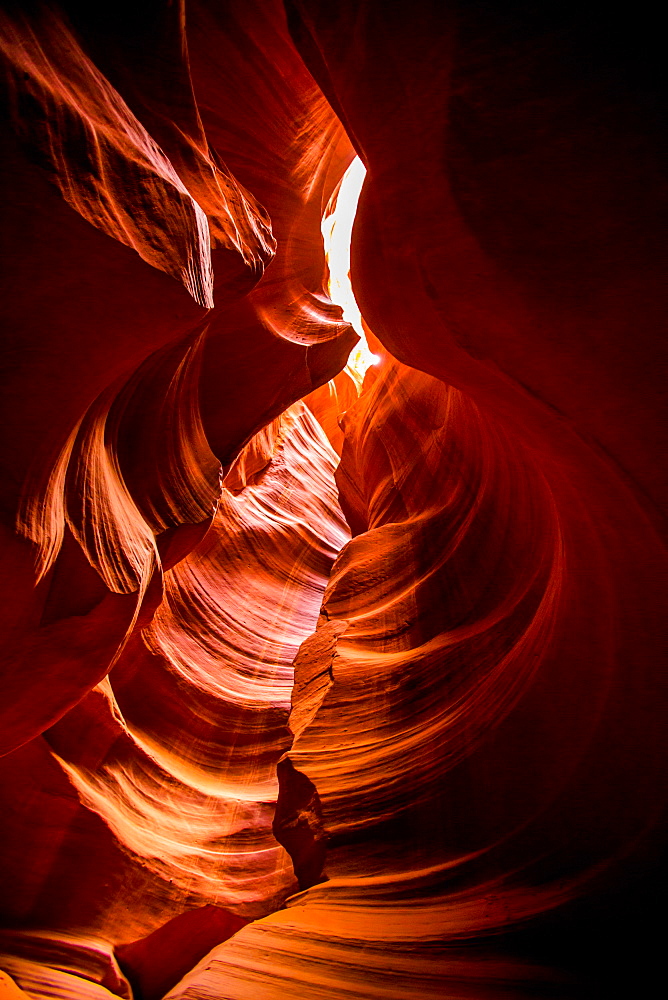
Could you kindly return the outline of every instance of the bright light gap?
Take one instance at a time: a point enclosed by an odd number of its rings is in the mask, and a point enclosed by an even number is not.
[[[358,156],[354,158],[331,198],[322,221],[321,227],[328,270],[328,289],[331,300],[342,308],[344,320],[352,325],[361,339],[351,352],[345,370],[353,379],[359,393],[368,367],[380,362],[380,358],[370,351],[363,328],[361,314],[353,293],[350,277],[350,251],[352,230],[360,194],[367,170]]]

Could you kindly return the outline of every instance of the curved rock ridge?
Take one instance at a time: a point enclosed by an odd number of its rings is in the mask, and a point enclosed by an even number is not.
[[[186,896],[225,907],[230,912],[253,917],[274,909],[292,888],[292,869],[271,831],[276,794],[276,762],[289,744],[287,721],[292,683],[292,662],[301,641],[314,627],[331,564],[349,535],[338,506],[334,481],[335,456],[309,411],[299,403],[277,420],[262,439],[271,446],[264,467],[234,494],[224,487],[216,517],[202,541],[165,576],[165,596],[142,640],[131,643],[105,682],[45,735],[85,805],[103,817],[121,844]],[[236,466],[245,466],[243,453]],[[245,452],[257,453],[252,443]]]
[[[7,598],[10,723],[4,728],[4,752],[40,732],[101,679],[142,617],[147,620],[159,600],[161,566],[178,561],[205,531],[219,495],[218,458],[229,466],[245,442],[295,400],[343,368],[354,334],[336,308],[318,293],[317,264],[322,252],[318,211],[337,179],[331,168],[350,155],[349,142],[303,67],[284,29],[274,62],[280,100],[295,123],[291,134],[276,133],[277,147],[264,153],[261,186],[278,218],[280,232],[298,227],[286,244],[269,291],[233,304],[250,285],[233,277],[228,256],[214,253],[222,303],[204,327],[190,306],[175,308],[174,289],[155,282],[138,257],[113,257],[121,247],[88,227],[54,198],[51,210],[60,229],[39,239],[51,259],[62,260],[67,281],[43,267],[36,312],[26,314],[25,297],[9,298],[9,329],[16,330],[17,374],[6,397],[8,416],[26,429],[19,444],[9,437],[4,446],[7,529],[13,531],[16,502],[20,535],[37,544],[37,591],[30,548],[11,537],[14,584]],[[201,164],[207,145],[193,92],[182,16],[157,4],[135,24],[134,44],[126,44],[112,5],[102,5],[99,23],[66,4],[67,14],[38,3],[27,12],[10,7],[3,19],[9,63],[28,59],[32,51],[51,68],[47,78],[67,92],[80,83],[97,114],[139,115],[130,131],[149,125],[178,163],[181,178],[197,174],[198,196],[213,220],[220,189]],[[16,235],[20,251],[48,193],[43,175],[8,138],[7,176],[16,188]],[[172,51],[182,53],[173,66],[173,120],[167,121],[156,64],[141,59],[136,46],[157,37]],[[215,102],[223,109],[212,128],[225,153],[237,127],[233,80],[215,81]],[[227,39],[230,61],[245,64],[240,41],[214,24],[210,39]],[[160,188],[127,181],[128,192],[154,197],[149,216],[160,215]],[[277,11],[267,10],[263,19],[246,24],[249,45],[275,21]],[[54,135],[50,147],[82,178],[73,150]],[[38,713],[26,708],[33,688],[25,684],[26,674],[41,678]],[[33,87],[30,67],[13,79],[17,89]],[[251,94],[266,70],[260,59],[247,85]],[[246,225],[240,208],[233,229],[241,240]],[[255,94],[258,115],[268,120],[275,109],[265,107]],[[270,302],[286,319],[263,320]],[[235,139],[232,150],[242,168],[249,166]],[[72,248],[80,246],[86,261],[69,262]],[[118,95],[88,52],[120,88]],[[25,128],[46,124],[28,114]],[[207,101],[207,77],[200,73],[199,85]],[[297,343],[291,331],[294,321],[301,325]],[[21,255],[11,248],[19,276]],[[97,89],[85,85],[91,74]],[[67,672],[69,659],[80,665]]]
[[[343,508],[357,535],[336,560],[322,609],[328,623],[345,623],[336,645],[332,666],[333,683],[316,717],[301,732],[289,755],[295,767],[309,776],[320,794],[329,835],[363,836],[364,829],[396,820],[407,809],[428,809],[439,796],[444,774],[472,752],[514,707],[549,648],[557,614],[563,573],[563,545],[558,517],[547,484],[518,448],[462,394],[418,372],[391,366],[343,417],[345,441],[337,478]]]
[[[0,995],[3,1000],[19,1000],[28,996],[25,992],[18,987],[13,979],[5,972],[0,970]]]
[[[203,333],[199,332],[152,356],[125,385],[116,383],[105,390],[83,415],[46,480],[34,475],[25,486],[17,520],[20,533],[36,544],[36,582],[48,576],[39,625],[30,635],[33,673],[62,674],[73,659],[73,636],[77,635],[81,670],[59,687],[44,682],[38,696],[42,701],[41,711],[35,712],[35,694],[14,674],[16,703],[8,705],[3,741],[5,752],[43,730],[103,677],[120,653],[133,628],[144,623],[160,598],[160,556],[156,535],[167,561],[178,539],[173,534],[190,522],[201,536],[213,517],[220,490],[220,467],[204,436],[199,412],[198,382]],[[97,625],[97,634],[82,642],[81,615]],[[33,703],[32,713],[25,713],[25,697]],[[145,406],[150,406],[151,418],[144,417]],[[152,580],[153,594],[144,602]],[[108,635],[100,634],[104,623]]]
[[[522,434],[535,433],[538,449],[555,433],[550,416],[558,415],[612,462],[637,493],[665,535],[666,480],[654,457],[666,452],[666,414],[662,374],[666,346],[659,336],[667,306],[663,269],[667,200],[665,180],[662,55],[651,39],[656,15],[647,3],[636,21],[617,14],[603,19],[597,2],[527,5],[426,0],[394,6],[390,15],[380,0],[360,6],[346,1],[327,14],[321,0],[286,0],[290,28],[299,52],[342,120],[367,168],[351,248],[353,289],[364,318],[389,351],[402,362],[441,378],[491,406],[499,418],[515,420]]]
[[[351,376],[344,370],[333,379],[304,397],[304,401],[319,422],[334,449],[340,456],[343,445],[343,433],[339,424],[340,415],[346,411],[357,399],[358,393],[355,383]]]
[[[302,638],[313,629],[331,563],[349,534],[338,508],[334,476],[336,457],[309,411],[299,404],[279,418],[244,449],[229,472],[213,526],[193,552],[165,575],[166,601],[142,642],[132,642],[114,670],[113,683],[105,682],[46,734],[85,804],[106,819],[118,841],[169,882],[169,892],[191,900],[220,902],[233,911],[254,915],[275,907],[291,888],[292,869],[271,833],[276,786],[275,763],[290,741],[286,725],[292,681],[291,662]],[[118,937],[114,909],[93,917],[101,932]],[[136,383],[146,387],[166,366],[153,363]],[[133,411],[117,402],[116,428]],[[249,567],[256,564],[255,588],[249,592]],[[172,352],[167,369],[181,372]],[[273,619],[277,635],[272,642],[268,625]],[[134,398],[128,389],[116,399]],[[52,604],[51,615],[63,612]]]
[[[277,416],[290,404],[333,378],[344,366],[357,336],[326,294],[326,271],[321,229],[322,214],[354,151],[340,123],[294,49],[281,3],[234,0],[226,5],[201,0],[188,6],[187,22],[192,78],[207,138],[245,187],[252,190],[269,212],[277,245],[276,256],[260,281],[245,298],[213,314],[208,332],[201,386],[203,421],[211,447],[226,466],[234,459],[238,445]]]
[[[12,117],[31,150],[51,174],[65,200],[88,221],[112,237],[133,248],[147,262],[181,281],[199,304],[210,308],[213,304],[213,278],[211,264],[211,242],[235,250],[243,264],[260,273],[275,247],[265,215],[260,215],[228,172],[219,169],[205,152],[190,148],[190,159],[199,158],[209,175],[192,186],[204,203],[202,207],[185,185],[197,171],[177,170],[110,83],[88,57],[64,15],[45,5],[37,5],[38,16],[30,19],[17,12],[2,15],[2,50],[14,81],[9,96]],[[210,211],[212,222],[210,235],[207,215]],[[182,140],[182,157],[188,146]]]
[[[341,504],[355,535],[334,563],[316,633],[304,642],[296,659],[290,723],[295,742],[279,765],[281,788],[274,827],[290,854],[303,892],[288,901],[288,909],[252,924],[215,949],[168,997],[279,997],[297,981],[304,997],[403,997],[408,984],[422,996],[589,996],[596,987],[530,961],[520,951],[481,946],[481,934],[508,932],[615,885],[621,868],[642,859],[647,839],[656,837],[662,807],[653,791],[663,782],[665,758],[656,755],[663,711],[649,712],[646,695],[652,672],[627,677],[628,646],[609,627],[632,612],[628,595],[641,585],[635,537],[621,578],[613,573],[621,553],[609,547],[609,526],[599,517],[593,522],[581,495],[582,473],[540,455],[460,391],[387,359],[367,376],[363,395],[343,416],[344,444],[337,475]],[[604,494],[613,500],[614,477],[590,461],[593,475],[604,478]],[[646,566],[653,532],[646,521]],[[600,774],[615,774],[603,792]],[[616,756],[617,739],[624,739],[624,757]]]
[[[205,136],[190,78],[182,5],[148,5],[134,16],[132,40],[111,3],[87,15],[74,4],[39,4],[8,4],[1,18],[13,120],[22,142],[3,132],[2,180],[6,185],[7,292],[2,301],[8,379],[3,406],[1,505],[4,554],[2,704],[3,871],[2,920],[15,927],[50,928],[61,935],[94,934],[116,945],[135,940],[214,899],[250,916],[276,908],[295,886],[291,863],[272,835],[277,760],[286,748],[292,660],[301,640],[313,630],[330,564],[347,536],[332,476],[336,457],[307,409],[284,410],[342,368],[356,335],[322,294],[320,214],[351,151],[348,140],[299,59],[283,24],[273,70],[267,70],[279,5],[247,23],[247,41],[218,25],[199,45],[224,42],[240,73],[213,87],[217,151]],[[223,165],[221,150],[254,182],[252,162],[238,141],[239,82],[255,100],[259,133],[265,140],[276,109],[261,96],[275,91],[285,109],[271,149],[264,145],[257,194],[268,196],[284,245],[281,269],[257,303],[242,298],[274,249],[266,214]],[[194,238],[206,285],[210,234],[216,307],[208,315],[167,271]],[[52,967],[35,952],[28,990],[74,996],[70,980],[53,984]],[[178,975],[202,952],[190,943],[174,959]],[[264,48],[252,71],[243,47],[264,34]],[[150,634],[150,650],[140,635],[164,600],[162,617]],[[87,173],[81,160],[90,139],[99,155]],[[232,932],[219,929],[199,936],[210,943]],[[221,458],[229,475],[221,503]],[[248,589],[247,574],[255,566],[258,586]],[[270,323],[258,318],[262,309],[277,313]],[[33,117],[38,98],[47,112]]]
[[[312,912],[307,906],[295,905],[249,925],[213,951],[165,996],[165,1000],[216,1000],[223,995],[230,1000],[278,1000],[294,991],[307,1000],[400,1000],[410,995],[439,1000],[499,1000],[510,997],[520,999],[550,996],[562,1000],[585,997],[574,980],[532,963],[523,963],[485,949],[471,950],[455,947],[426,947],[409,940],[412,915],[393,921],[397,936],[389,938],[381,932],[387,927],[387,920],[375,925],[368,920],[377,914],[367,913],[363,925],[348,927],[348,915],[326,907]]]
[[[0,931],[0,963],[20,988],[16,996],[59,996],[95,1000],[112,997],[120,997],[124,1000],[132,1000],[132,991],[130,985],[121,972],[111,949],[105,942],[80,936],[42,932],[22,932]],[[3,983],[0,977],[0,997],[6,996],[1,992]],[[7,995],[10,1000],[13,995],[10,991]]]
[[[301,642],[314,628],[332,561],[350,535],[338,505],[334,474],[337,457],[307,407],[297,403],[245,448],[230,471],[212,525],[191,552],[165,573],[165,599],[151,625],[131,638],[108,677],[37,740],[5,757],[0,775],[10,791],[11,811],[4,826],[7,859],[22,856],[21,841],[34,843],[44,868],[29,872],[19,862],[9,880],[7,904],[21,921],[36,912],[52,928],[51,938],[69,955],[68,933],[92,934],[116,944],[133,941],[184,909],[214,903],[248,919],[275,910],[296,887],[291,861],[272,834],[277,791],[276,763],[291,741],[288,725],[293,659]],[[78,995],[52,960],[28,940],[8,943],[3,967],[35,995]],[[45,875],[68,896],[64,906],[57,891],[40,904],[36,898]],[[45,829],[37,819],[48,807],[57,835],[46,852]],[[99,896],[90,898],[89,884],[104,886]],[[20,787],[32,789],[25,801],[15,794]],[[54,755],[64,773],[53,772]],[[75,984],[83,996],[92,986]]]
[[[6,963],[12,974],[0,972],[0,997],[4,1000],[21,1000],[25,998],[61,996],[79,1000],[107,1000],[117,995],[105,988],[78,976],[52,969],[34,962],[17,960],[7,956],[2,956],[2,961]],[[20,982],[25,986],[26,990],[16,985]]]

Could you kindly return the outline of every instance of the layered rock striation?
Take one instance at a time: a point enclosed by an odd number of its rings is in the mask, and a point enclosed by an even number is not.
[[[656,50],[635,28],[590,5],[320,3],[314,0],[75,5],[74,1],[2,4],[4,225],[2,502],[2,856],[0,996],[306,1000],[608,996],[614,982],[642,994],[659,953],[649,901],[664,873],[666,750],[663,344],[665,205]],[[376,364],[353,379],[344,369],[357,336],[330,297],[320,221],[355,153],[367,169],[351,245],[351,282]]]

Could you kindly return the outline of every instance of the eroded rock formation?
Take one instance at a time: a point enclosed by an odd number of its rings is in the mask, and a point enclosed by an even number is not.
[[[666,187],[660,168],[661,103],[653,34],[592,5],[290,0],[150,0],[142,5],[8,0],[2,6],[4,220],[2,506],[2,855],[0,996],[334,1000],[338,998],[604,996],[613,982],[641,995],[658,954],[649,905],[660,879],[666,803],[665,558],[662,334]],[[357,382],[343,370],[357,336],[329,296],[320,222],[355,154],[367,169],[352,240],[350,277],[376,363]]]

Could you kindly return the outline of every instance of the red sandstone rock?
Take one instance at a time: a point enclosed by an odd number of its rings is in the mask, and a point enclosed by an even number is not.
[[[639,995],[653,951],[646,886],[662,874],[654,856],[665,836],[666,674],[661,660],[664,619],[662,337],[666,187],[660,171],[653,33],[594,5],[525,5],[249,0],[48,5],[5,3],[0,38],[7,74],[2,158],[7,274],[1,305],[7,379],[2,416],[2,728],[4,969],[28,996],[128,996],[114,948],[141,996],[270,1000],[293,992],[304,998],[596,996],[614,986]],[[368,167],[353,239],[351,278],[380,364],[368,372],[360,399],[342,369],[355,336],[328,298],[319,220],[355,148]],[[602,967],[612,951],[621,958],[607,979]]]

